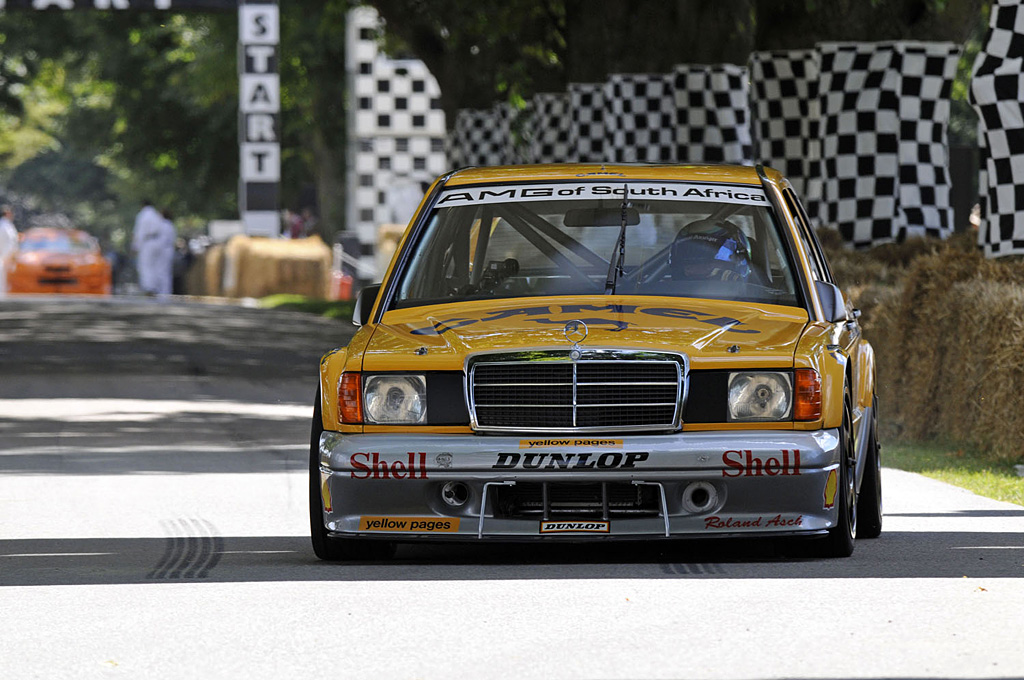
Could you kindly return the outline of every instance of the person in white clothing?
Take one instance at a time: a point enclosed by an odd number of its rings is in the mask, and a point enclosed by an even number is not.
[[[161,249],[160,244],[163,218],[147,199],[136,217],[132,240],[132,249],[136,256],[136,264],[139,286],[145,294],[154,295],[158,293]]]
[[[8,263],[18,249],[19,241],[19,235],[13,223],[13,212],[10,206],[3,206],[0,216],[0,298],[7,294],[7,269]]]
[[[154,275],[154,282],[156,286],[156,295],[161,296],[171,295],[173,291],[173,267],[176,238],[176,232],[170,211],[165,210],[162,215],[158,230],[158,235],[156,247],[157,251],[155,257],[156,269]]]

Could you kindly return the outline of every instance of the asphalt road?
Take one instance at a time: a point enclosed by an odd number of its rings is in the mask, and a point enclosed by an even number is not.
[[[885,470],[886,530],[878,540],[860,541],[851,559],[812,560],[768,541],[682,542],[574,547],[516,545],[401,546],[394,561],[337,565],[317,562],[309,546],[306,509],[306,448],[317,357],[352,331],[346,324],[222,305],[159,304],[144,300],[103,302],[51,300],[0,302],[0,678],[299,678],[825,678],[1024,677],[1024,507],[989,500],[913,474]],[[161,364],[147,375],[147,361]]]
[[[326,350],[346,344],[356,328],[350,324],[302,313],[267,310],[213,301],[162,301],[152,298],[128,297],[95,298],[46,296],[0,297],[0,377],[9,374],[127,374],[199,376],[250,376],[263,379],[302,378],[316,375],[318,359]]]

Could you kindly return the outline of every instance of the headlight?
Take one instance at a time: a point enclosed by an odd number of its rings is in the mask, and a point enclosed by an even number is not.
[[[375,424],[416,424],[425,422],[427,409],[426,398],[425,375],[371,375],[366,377],[363,385],[366,423]]]
[[[789,419],[792,405],[792,388],[790,374],[775,372],[744,372],[730,374],[728,392],[728,413],[730,421],[776,421]]]

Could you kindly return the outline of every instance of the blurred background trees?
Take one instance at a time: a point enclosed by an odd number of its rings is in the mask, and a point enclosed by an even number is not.
[[[207,220],[237,217],[237,18],[234,13],[82,12],[10,12],[0,12],[0,194],[29,211],[58,214],[121,247],[143,196],[176,213],[180,231],[198,231]],[[390,54],[421,58],[438,79],[448,120],[461,108],[485,107],[500,99],[521,107],[534,92],[561,91],[569,81],[601,81],[611,72],[667,72],[677,63],[745,63],[751,50],[806,48],[825,40],[947,40],[967,45],[954,95],[953,143],[973,144],[974,118],[966,97],[970,66],[986,27],[988,0],[496,0],[373,0],[386,25],[380,37]],[[346,129],[345,16],[353,0],[285,0],[281,1],[282,166],[282,208],[316,207],[326,238],[343,228]]]

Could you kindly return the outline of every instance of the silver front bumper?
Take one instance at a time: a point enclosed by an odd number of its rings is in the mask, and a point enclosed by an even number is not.
[[[325,431],[320,440],[320,473],[325,526],[331,534],[399,539],[528,538],[625,538],[751,534],[818,534],[836,525],[839,447],[836,429],[808,432],[768,431],[695,432],[641,436],[502,437],[465,435],[346,435]],[[605,482],[649,487],[657,506],[644,516],[618,516],[608,510],[579,517],[542,512],[536,516],[507,516],[494,502],[498,486],[577,483]],[[455,508],[443,499],[442,491],[449,482],[463,484],[465,503]],[[698,485],[712,502],[694,510],[693,486]]]

